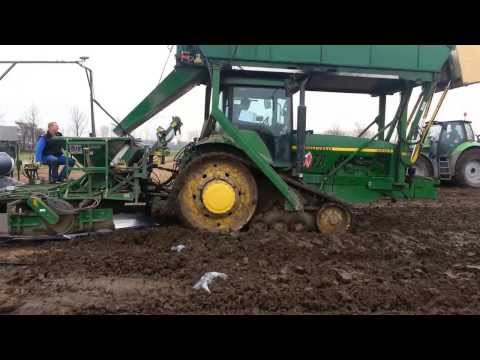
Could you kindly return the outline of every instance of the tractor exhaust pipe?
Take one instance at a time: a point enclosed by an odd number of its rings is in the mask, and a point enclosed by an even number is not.
[[[296,168],[297,176],[301,178],[303,177],[303,173],[305,153],[306,127],[306,117],[305,94],[305,89],[308,79],[301,82],[300,89],[300,101],[299,105],[297,109],[297,139]]]

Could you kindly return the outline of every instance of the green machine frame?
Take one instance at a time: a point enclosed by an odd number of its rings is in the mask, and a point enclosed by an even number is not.
[[[28,185],[0,194],[0,202],[6,204],[10,229],[18,233],[63,224],[65,217],[75,213],[75,227],[84,231],[111,222],[114,210],[127,206],[143,208],[163,194],[157,186],[152,186],[150,179],[155,149],[142,145],[129,134],[197,85],[206,84],[204,121],[200,137],[183,152],[178,171],[182,169],[182,161],[194,153],[213,148],[239,153],[269,181],[282,196],[287,210],[300,212],[306,205],[298,190],[299,186],[328,198],[350,203],[374,201],[382,197],[399,198],[435,198],[435,180],[414,176],[411,170],[422,143],[418,130],[432,122],[448,90],[456,80],[450,71],[452,55],[456,46],[444,45],[421,46],[411,45],[388,46],[384,45],[178,45],[176,55],[177,63],[173,71],[115,127],[116,138],[93,138],[59,137],[68,155],[76,158],[76,167],[68,170],[84,172],[80,177],[59,185]],[[297,127],[290,135],[290,162],[278,162],[256,131],[239,128],[221,107],[227,88],[236,86],[277,88],[284,89],[289,98],[298,93],[300,98],[297,114]],[[379,113],[364,131],[376,126],[377,130],[372,138],[311,134],[306,129],[306,95],[310,91],[369,94],[379,98]],[[388,122],[385,114],[388,95],[400,93],[400,102],[393,118]],[[408,105],[415,87],[421,87],[421,92],[409,116]],[[431,116],[430,109],[434,94],[443,89],[443,95]],[[52,198],[67,202],[74,208],[62,213]],[[313,160],[311,168],[304,165],[305,153],[311,153]],[[23,212],[13,209],[17,199],[27,206]]]
[[[172,73],[149,94],[120,124],[115,131],[119,135],[136,128],[198,84],[206,84],[205,120],[198,146],[207,143],[227,143],[242,151],[286,199],[290,210],[301,210],[302,204],[296,193],[271,161],[269,154],[258,150],[262,148],[260,137],[253,132],[239,130],[220,108],[220,95],[223,87],[229,84],[255,84],[259,86],[282,86],[291,94],[300,92],[300,107],[305,108],[305,91],[343,92],[368,94],[379,97],[379,113],[367,129],[376,124],[379,131],[370,139],[304,134],[305,110],[299,109],[297,135],[292,137],[292,174],[317,191],[328,193],[348,202],[372,201],[384,196],[395,198],[435,197],[434,182],[428,179],[410,176],[408,170],[413,164],[410,146],[419,144],[416,129],[429,120],[427,116],[434,94],[442,89],[448,90],[452,81],[448,68],[454,46],[444,45],[427,46],[407,45],[396,46],[366,45],[339,46],[327,45],[298,46],[294,45],[178,45],[177,50],[177,65]],[[315,156],[325,157],[330,166],[321,171],[319,168],[303,169],[303,154],[310,149]],[[385,113],[387,95],[401,93],[401,100],[393,119],[386,124]],[[378,158],[387,168],[382,171],[351,165],[360,158]],[[413,88],[419,86],[423,89],[409,117],[407,111]],[[222,136],[217,135],[214,124],[220,125]],[[396,132],[397,142],[391,142]],[[271,68],[268,72],[257,68]]]

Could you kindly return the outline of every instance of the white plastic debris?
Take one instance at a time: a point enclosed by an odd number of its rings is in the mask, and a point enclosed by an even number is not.
[[[216,278],[221,278],[225,280],[227,279],[227,275],[223,273],[215,272],[206,272],[201,278],[193,287],[196,291],[197,290],[201,288],[208,292],[209,293],[211,293],[210,288],[209,290],[208,285]]]
[[[176,246],[171,247],[171,251],[181,252],[185,247],[186,249],[186,246],[181,244]]]

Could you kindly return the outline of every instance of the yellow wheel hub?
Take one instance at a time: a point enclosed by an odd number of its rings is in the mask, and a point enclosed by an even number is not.
[[[228,212],[232,209],[235,204],[236,200],[236,196],[234,188],[228,183],[222,180],[214,180],[206,184],[202,192],[202,201],[207,210],[214,214],[224,214]]]

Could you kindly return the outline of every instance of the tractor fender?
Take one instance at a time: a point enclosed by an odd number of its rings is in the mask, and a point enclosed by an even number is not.
[[[431,171],[432,169],[432,175],[434,178],[438,178],[439,177],[439,173],[438,166],[436,166],[434,162],[428,155],[420,153],[419,158],[425,159],[425,160],[430,166]]]
[[[456,172],[456,164],[461,155],[462,155],[467,151],[473,149],[480,149],[480,144],[479,142],[469,141],[470,142],[465,142],[461,144],[460,144],[452,150],[450,157],[450,163],[449,163],[451,174],[455,174]]]

